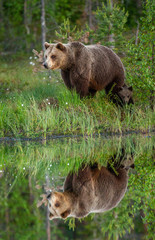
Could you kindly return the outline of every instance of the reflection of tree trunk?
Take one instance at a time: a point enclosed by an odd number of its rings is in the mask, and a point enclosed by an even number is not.
[[[9,221],[10,223],[9,218],[9,211],[8,207],[6,207],[5,212],[5,217],[6,227],[7,239],[9,240],[10,238],[10,232]]]
[[[49,212],[47,209],[47,223],[46,228],[47,236],[47,240],[50,240],[51,238],[51,233],[50,226],[50,222],[48,218],[49,216]]]
[[[150,101],[151,109],[154,110],[155,106],[154,108],[155,104],[154,105],[155,102],[155,94],[154,96],[155,92],[154,90],[151,90],[151,94]],[[155,73],[154,68],[154,46],[155,46],[152,42],[152,58],[151,56],[152,60],[152,79],[154,79],[154,71]]]
[[[147,224],[142,223],[144,224],[143,225],[145,233],[147,233]],[[144,210],[140,210],[140,214],[143,219],[145,216],[144,212],[142,211]]]
[[[142,10],[142,1],[140,0],[136,0],[136,4],[138,9],[139,14],[141,14]]]
[[[29,189],[29,202],[31,206],[33,203],[33,201],[34,197],[33,199],[33,193],[32,188],[31,177],[29,173],[28,177]]]
[[[116,232],[115,237],[116,238],[114,239],[119,240],[119,236]],[[114,212],[114,218],[117,219],[118,217],[117,213]]]
[[[45,47],[44,44],[46,40],[46,31],[45,16],[45,5],[44,0],[41,0],[41,26],[42,34],[41,32],[42,40],[42,50],[45,51]]]
[[[9,209],[7,205],[7,204],[6,202],[5,214],[5,218],[6,228],[6,232],[7,240],[11,239],[10,238],[10,226],[9,225],[10,221],[9,214]],[[7,196],[8,198],[7,194],[8,190],[7,184],[5,184],[5,188],[4,192],[5,190],[4,197],[6,200],[7,203]]]
[[[46,218],[46,228],[47,236],[47,240],[50,240],[51,238],[51,231],[50,226],[49,215],[49,211],[47,207]],[[46,176],[46,187],[49,188],[49,177],[47,173]]]
[[[136,34],[135,45],[139,44],[138,43],[138,39],[139,29],[139,21],[137,19],[137,25]]]

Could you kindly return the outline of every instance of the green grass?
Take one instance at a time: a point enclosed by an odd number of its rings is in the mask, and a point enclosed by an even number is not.
[[[105,132],[121,133],[127,131],[151,131],[153,128],[154,113],[147,103],[141,102],[136,98],[136,92],[134,97],[136,101],[131,113],[128,107],[126,107],[122,110],[110,103],[105,95],[104,91],[98,92],[96,96],[92,99],[86,99],[80,100],[79,96],[74,92],[68,91],[62,80],[59,72],[43,70],[35,73],[33,71],[36,66],[29,65],[29,62],[34,62],[34,58],[30,60],[27,56],[27,59],[15,59],[10,62],[7,60],[1,60],[0,69],[0,117],[0,137],[35,137],[40,136],[45,137],[49,135],[62,135],[73,134],[92,135],[96,133],[99,134]]]

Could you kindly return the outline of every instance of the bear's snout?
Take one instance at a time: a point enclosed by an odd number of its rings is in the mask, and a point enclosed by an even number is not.
[[[47,69],[48,69],[48,66],[46,62],[42,65]]]

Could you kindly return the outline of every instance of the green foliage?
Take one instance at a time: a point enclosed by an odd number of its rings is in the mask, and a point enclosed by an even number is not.
[[[154,225],[153,227],[152,221],[154,218],[154,213],[153,215],[155,204],[152,180],[155,176],[153,168],[153,164],[154,154],[150,149],[144,148],[144,150],[143,154],[139,154],[135,160],[137,162],[136,169],[136,174],[131,176],[132,177],[129,179],[130,189],[129,195],[132,191],[133,195],[133,203],[131,207],[132,207],[132,216],[136,216],[138,210],[141,214],[142,220],[146,227],[148,231],[148,235],[145,239],[153,239],[154,235],[153,236],[154,229]],[[147,165],[146,163],[147,160]]]
[[[8,0],[2,0],[0,3],[0,50],[5,51],[31,51],[35,45],[37,47],[41,45],[41,10],[41,2],[37,0],[25,0],[27,1],[19,0],[10,1]],[[81,18],[84,8],[85,0],[75,0],[77,1],[71,0],[72,1],[66,0],[55,0],[57,1],[45,0],[45,11],[47,31],[47,39],[51,39],[51,36],[53,36],[52,41],[54,40],[55,34],[54,36],[55,29],[58,29],[58,27],[65,19],[69,18],[71,22],[72,26],[76,24],[80,25],[84,24]]]
[[[35,47],[39,48],[41,44],[40,40],[41,38],[41,5],[40,1],[36,0],[16,0],[12,1],[6,0],[1,0],[0,3],[0,49],[2,52],[7,51],[31,51]],[[60,25],[69,18],[72,29],[76,25],[80,30],[84,25],[88,23],[88,18],[91,17],[93,25],[93,31],[98,27],[94,16],[97,8],[101,9],[103,1],[101,0],[93,0],[89,1],[79,0],[45,0],[45,10],[46,28],[46,32],[47,42],[50,38],[53,41],[55,38],[55,30],[58,30]],[[132,30],[132,28],[141,14],[142,7],[133,0],[116,1],[116,2],[129,12],[129,16],[127,24],[128,30]],[[117,29],[120,23],[120,28],[121,30],[124,23],[125,17],[123,19],[123,15],[125,14],[124,10],[119,11],[119,9],[115,4],[114,10],[111,16],[114,16],[110,20],[110,25],[112,21],[116,26],[112,29]],[[105,9],[106,13],[105,18],[101,20],[109,25],[109,17],[111,13],[111,7],[110,0],[107,0],[104,6],[108,5]],[[94,38],[94,32],[91,36],[90,31],[89,31],[91,42],[91,44]],[[104,43],[107,42],[106,36],[104,34]],[[121,40],[121,34],[119,31],[120,38]]]
[[[122,47],[124,42],[123,33],[125,30],[125,25],[127,21],[128,13],[126,12],[125,14],[125,9],[123,8],[122,10],[118,5],[114,5],[112,8],[112,4],[110,0],[107,0],[107,4],[102,3],[102,8],[98,8],[95,15],[97,20],[97,25],[98,27],[96,33],[96,37],[95,41],[97,41],[101,42],[101,44],[109,46],[115,46],[115,48]]]
[[[64,21],[66,19],[70,19],[73,25],[77,23],[77,22],[81,16],[83,12],[84,6],[85,1],[83,0],[58,0],[60,1],[55,1],[55,13],[57,22],[60,23]]]
[[[59,41],[65,42],[72,41],[79,41],[87,44],[89,42],[90,38],[90,36],[94,31],[90,29],[88,25],[86,24],[83,29],[79,30],[76,25],[72,27],[69,19],[66,19],[55,33]]]
[[[40,14],[41,12],[39,7],[38,6],[38,0],[34,0],[32,1],[28,0],[26,4],[23,3],[23,0],[19,0],[11,1],[7,0],[2,2],[1,10],[0,14],[2,15],[2,19],[1,23],[3,31],[1,32],[0,33],[0,41],[1,39],[0,49],[7,51],[9,50],[12,51],[17,51],[25,49],[29,50],[32,46],[37,39],[38,41],[38,33],[40,33]],[[24,11],[24,9],[25,5],[26,7]],[[6,34],[6,30],[7,28],[7,32]]]
[[[128,44],[127,49],[128,47],[127,70],[127,78],[129,82],[134,88],[136,92],[136,96],[144,101],[149,102],[153,107],[154,101],[154,93],[155,89],[154,80],[154,41],[153,37],[155,33],[155,24],[154,19],[155,9],[155,5],[154,1],[150,0],[146,0],[146,5],[144,5],[144,9],[143,16],[140,20],[139,25],[140,23],[140,27],[138,35],[138,40],[137,44],[133,43],[135,42],[135,38],[131,40]]]
[[[64,20],[63,24],[60,26],[58,31],[56,31],[56,36],[57,36],[59,40],[69,42],[67,41],[73,39],[74,41],[78,40],[82,37],[83,33],[83,31],[79,31],[77,28],[77,26],[71,27],[70,21],[71,20],[68,19]]]

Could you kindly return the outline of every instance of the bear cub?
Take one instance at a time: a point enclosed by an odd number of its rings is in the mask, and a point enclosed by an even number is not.
[[[119,90],[117,94],[120,101],[120,105],[124,105],[125,104],[129,105],[130,104],[134,104],[133,97],[132,99],[133,94],[133,90],[132,86],[128,87],[125,85],[124,86],[119,88]]]

